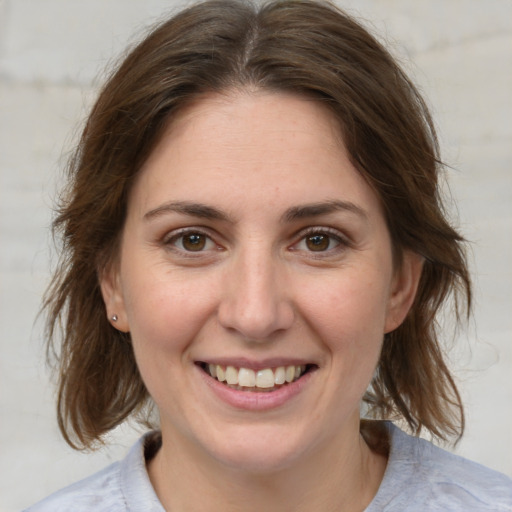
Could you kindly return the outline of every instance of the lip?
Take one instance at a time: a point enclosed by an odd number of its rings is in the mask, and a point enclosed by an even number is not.
[[[218,381],[210,376],[199,366],[195,365],[200,377],[215,397],[228,405],[237,409],[249,411],[265,411],[275,409],[283,406],[296,398],[303,392],[314,375],[315,371],[311,371],[306,373],[296,381],[287,384],[274,391],[243,391],[234,389]],[[254,369],[260,369],[279,366],[286,366],[286,364],[279,364],[275,365],[275,360],[268,360],[263,363],[259,362],[250,364],[251,362],[229,359],[229,365]],[[287,359],[287,364],[290,365],[294,364]],[[225,362],[219,363],[217,361],[212,364],[225,364]],[[263,364],[267,366],[260,366]]]
[[[244,358],[231,358],[211,358],[213,359],[206,358],[200,361],[194,362],[197,364],[212,364],[226,367],[231,366],[238,368],[244,368],[251,369],[255,371],[262,370],[268,368],[276,368],[282,366],[284,367],[289,366],[306,366],[316,364],[310,360],[285,358],[271,358],[258,361],[251,360]]]

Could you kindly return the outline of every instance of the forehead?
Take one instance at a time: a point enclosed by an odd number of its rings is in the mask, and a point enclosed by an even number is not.
[[[195,153],[199,156],[221,143],[221,147],[229,151],[225,156],[232,158],[237,149],[243,159],[251,155],[251,150],[263,147],[278,154],[286,150],[289,145],[311,146],[321,144],[324,151],[335,152],[338,158],[345,149],[338,121],[326,106],[322,105],[318,100],[304,96],[275,92],[235,90],[222,93],[207,93],[184,106],[170,122],[163,135],[163,144],[180,144],[183,148],[189,143],[193,143]],[[162,149],[162,144],[159,144],[155,151]]]
[[[337,119],[328,109],[315,100],[290,94],[255,92],[234,92],[229,94],[208,94],[191,103],[172,119],[154,150],[144,165],[132,192],[132,200],[136,200],[138,207],[147,209],[169,200],[192,200],[206,203],[232,201],[227,207],[248,207],[249,198],[267,205],[290,207],[290,202],[309,203],[316,201],[346,199],[375,203],[374,194],[352,164],[343,142]]]

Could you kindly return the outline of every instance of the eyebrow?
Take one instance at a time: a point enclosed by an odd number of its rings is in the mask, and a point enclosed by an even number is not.
[[[303,219],[312,218],[340,211],[352,213],[364,219],[367,219],[367,214],[362,208],[349,201],[331,200],[327,201],[308,204],[292,207],[285,211],[281,218],[281,222],[291,222]],[[200,203],[184,201],[179,201],[175,202],[169,202],[159,206],[149,211],[144,214],[144,220],[150,220],[169,213],[176,213],[210,220],[231,221],[233,220],[225,213],[217,208]]]
[[[146,221],[169,213],[177,213],[205,219],[214,220],[228,221],[229,217],[224,213],[216,208],[200,203],[184,201],[179,201],[175,202],[170,202],[162,205],[145,213],[144,218]]]
[[[332,200],[327,201],[303,205],[290,208],[283,214],[282,221],[286,222],[290,222],[302,219],[316,217],[340,211],[348,212],[355,214],[365,220],[367,219],[367,214],[362,208],[351,202],[348,201]]]

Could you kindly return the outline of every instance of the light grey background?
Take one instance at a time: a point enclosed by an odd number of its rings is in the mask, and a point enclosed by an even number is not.
[[[136,33],[178,5],[170,0],[0,0],[0,449],[0,512],[13,512],[122,456],[138,434],[126,426],[111,435],[112,447],[93,455],[72,452],[59,437],[54,416],[53,391],[44,362],[40,321],[35,320],[43,290],[48,280],[51,241],[48,232],[53,198],[65,156],[70,149],[100,81],[95,78]],[[462,232],[474,243],[470,262],[474,272],[476,296],[475,319],[467,332],[461,332],[451,357],[467,408],[468,431],[456,451],[512,476],[512,146],[512,2],[508,0],[348,0],[341,5],[364,19],[388,44],[426,93],[439,127],[445,158],[453,167],[448,176]]]

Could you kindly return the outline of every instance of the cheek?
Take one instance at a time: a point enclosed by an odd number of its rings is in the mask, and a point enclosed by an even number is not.
[[[325,288],[309,288],[310,292],[303,297],[302,307],[305,317],[310,319],[316,329],[323,333],[322,339],[326,341],[330,340],[332,350],[344,349],[348,345],[354,345],[354,350],[360,347],[372,345],[376,341],[380,343],[384,335],[387,305],[387,289],[383,284],[381,280],[377,281],[360,276],[346,278],[332,279]]]
[[[387,288],[382,281],[376,282],[359,276],[361,278],[332,280],[326,292],[311,294],[304,306],[310,309],[303,315],[310,319],[310,325],[323,347],[330,355],[331,374],[330,383],[336,388],[335,395],[344,396],[348,403],[358,403],[372,378],[379,359],[385,330]]]
[[[210,291],[216,289],[212,284],[199,277],[195,279],[190,275],[185,278],[175,272],[164,272],[160,271],[146,272],[143,279],[132,279],[125,291],[125,297],[127,314],[134,346],[157,352],[162,351],[174,351],[179,350],[183,352],[204,324],[214,308],[214,299]]]
[[[176,414],[183,415],[180,402],[170,390],[179,390],[183,384],[183,369],[191,363],[190,348],[196,340],[215,307],[213,298],[208,291],[216,288],[203,281],[190,278],[181,279],[179,275],[171,273],[152,274],[146,271],[144,279],[131,279],[125,291],[126,308],[135,356],[140,373],[149,393],[157,404],[160,411],[172,411]]]

